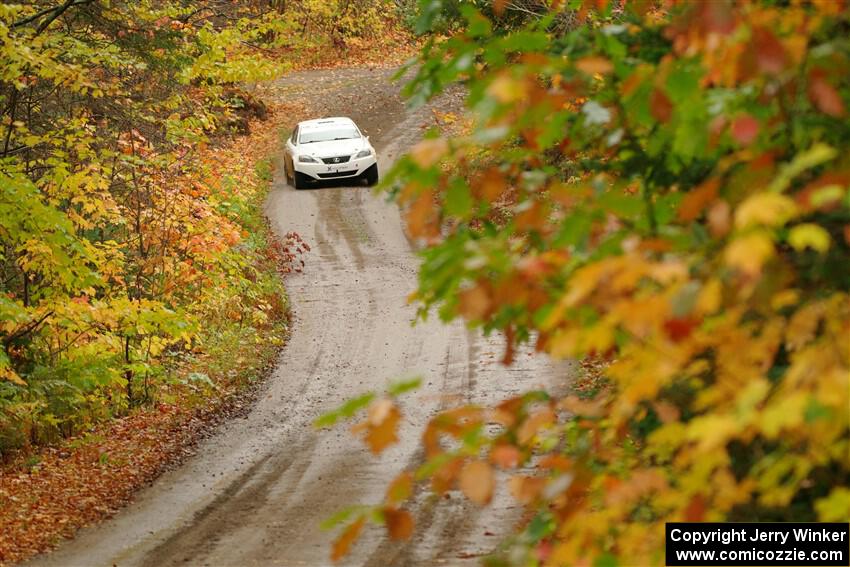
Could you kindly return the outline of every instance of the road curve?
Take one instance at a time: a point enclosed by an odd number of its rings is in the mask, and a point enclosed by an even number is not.
[[[131,505],[103,524],[82,530],[75,539],[31,563],[46,566],[127,566],[160,567],[181,565],[238,566],[328,566],[331,534],[318,530],[318,523],[346,504],[381,501],[388,480],[403,469],[420,463],[419,432],[429,416],[451,403],[496,401],[530,387],[563,384],[570,370],[522,352],[514,366],[507,368],[498,363],[503,346],[498,338],[482,338],[458,324],[442,325],[435,317],[411,326],[416,310],[405,301],[415,286],[417,261],[404,234],[397,208],[364,187],[331,187],[295,192],[278,174],[267,204],[267,214],[278,234],[296,230],[312,247],[303,273],[286,277],[294,316],[293,333],[255,406],[246,416],[226,423],[198,446],[196,455],[143,490]],[[417,535],[407,545],[387,542],[381,530],[371,526],[344,565],[378,566],[471,564],[494,546],[497,534],[508,528],[517,511],[501,487],[491,509],[483,512],[455,494],[437,503],[421,494],[414,501]],[[369,133],[379,153],[382,171],[421,134],[421,126],[430,119],[431,108],[406,111],[389,79],[391,71],[363,69],[294,73],[270,87],[272,96],[303,100],[322,115],[350,115]],[[388,381],[417,374],[424,376],[424,386],[405,400],[401,443],[373,458],[344,426],[328,431],[314,431],[310,424],[319,414],[368,389],[382,389]],[[451,96],[434,104],[449,106],[458,104]]]

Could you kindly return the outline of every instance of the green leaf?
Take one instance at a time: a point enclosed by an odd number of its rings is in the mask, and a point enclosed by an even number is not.
[[[327,427],[336,424],[339,420],[348,418],[367,406],[375,399],[376,395],[373,393],[368,393],[347,401],[338,408],[322,415],[314,421],[314,427],[319,428]]]
[[[457,217],[464,219],[468,217],[472,210],[473,202],[468,186],[461,180],[456,180],[449,188],[446,193],[446,212]]]
[[[818,142],[807,150],[796,155],[791,161],[782,167],[779,174],[770,185],[769,190],[775,192],[783,192],[789,187],[793,179],[803,172],[833,159],[838,155],[838,151],[834,148],[826,144]]]
[[[395,397],[421,387],[422,379],[419,377],[411,379],[398,381],[391,384],[387,391],[388,395]]]

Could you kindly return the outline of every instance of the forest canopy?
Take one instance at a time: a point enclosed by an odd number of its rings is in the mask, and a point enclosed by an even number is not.
[[[266,116],[266,105],[244,89],[247,84],[276,77],[312,52],[356,49],[391,29],[383,15],[391,2],[293,2],[44,0],[24,3],[0,3],[0,323],[0,452],[47,442],[157,398],[157,385],[185,381],[185,373],[172,372],[190,358],[258,330],[282,314],[284,298],[274,267],[257,269],[276,246],[267,239],[261,212],[263,195],[251,170],[248,183],[206,154],[234,135],[246,134],[249,122]]]

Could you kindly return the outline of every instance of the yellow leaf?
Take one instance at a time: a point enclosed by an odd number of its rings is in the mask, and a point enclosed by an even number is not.
[[[27,383],[14,371],[10,368],[0,368],[0,378],[4,379],[13,383],[23,386],[27,386]]]
[[[501,103],[510,103],[522,97],[523,91],[521,84],[516,80],[506,74],[501,74],[487,87],[487,93]]]
[[[799,291],[794,289],[786,289],[778,292],[771,298],[771,308],[778,311],[786,307],[794,305],[799,302]]]
[[[818,500],[815,505],[820,522],[847,522],[850,518],[850,488],[844,487],[837,487],[832,490],[828,497]]]
[[[729,439],[740,429],[738,422],[731,415],[725,415],[710,414],[693,419],[688,425],[687,430],[687,436],[690,440],[698,442],[700,452],[708,452],[726,444]]]
[[[772,439],[776,437],[785,429],[793,430],[803,424],[806,406],[809,402],[809,396],[802,392],[785,395],[785,396],[769,406],[763,411],[759,423],[762,431],[767,439]]]
[[[726,248],[724,257],[727,265],[740,270],[751,277],[759,274],[765,262],[775,254],[775,249],[772,241],[766,233],[756,232],[735,239]]]
[[[776,193],[758,193],[745,200],[737,209],[735,215],[735,225],[739,230],[754,225],[781,226],[798,213],[796,203],[790,198],[784,195]]]
[[[811,223],[805,223],[793,227],[790,231],[788,237],[788,241],[791,246],[799,251],[809,248],[821,253],[826,252],[829,248],[831,239],[829,233],[819,225]]]
[[[462,469],[459,479],[459,485],[462,492],[472,501],[480,505],[488,504],[492,498],[495,479],[493,471],[490,465],[482,461],[476,460],[470,462]]]
[[[720,307],[722,303],[722,285],[718,279],[712,278],[705,283],[700,290],[697,297],[695,308],[698,314],[707,315],[715,313]]]

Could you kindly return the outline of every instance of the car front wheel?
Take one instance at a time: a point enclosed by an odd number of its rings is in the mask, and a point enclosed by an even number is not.
[[[297,171],[294,171],[294,182],[293,184],[295,189],[304,189],[307,187],[309,178],[307,175]]]
[[[289,185],[293,185],[293,180],[290,174],[290,164],[289,166],[290,161],[288,157],[285,157],[284,162],[284,171],[286,183]]]
[[[364,180],[365,178],[367,186],[373,186],[378,182],[379,176],[378,168],[377,164],[372,164],[363,174]]]

